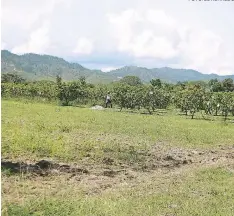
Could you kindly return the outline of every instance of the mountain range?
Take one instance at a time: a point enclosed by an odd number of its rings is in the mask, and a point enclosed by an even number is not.
[[[167,67],[150,69],[143,67],[131,66],[127,66],[108,72],[103,72],[100,70],[91,70],[82,66],[77,63],[71,63],[61,58],[53,56],[47,55],[41,55],[30,53],[21,55],[17,55],[10,52],[6,50],[1,50],[1,73],[16,73],[27,79],[32,80],[55,80],[56,75],[60,75],[64,81],[68,81],[75,80],[82,76],[86,77],[87,82],[94,83],[107,83],[119,80],[123,77],[131,75],[134,76],[138,76],[142,81],[147,83],[152,79],[158,78],[166,82],[175,83],[179,81],[205,81],[217,78],[218,80],[222,80],[228,78],[232,78],[234,81],[234,75],[220,76],[216,74],[203,74],[195,70],[189,69],[175,69]]]

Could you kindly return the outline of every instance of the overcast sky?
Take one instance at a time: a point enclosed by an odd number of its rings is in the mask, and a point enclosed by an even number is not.
[[[207,1],[177,0],[2,0],[1,22],[2,26],[1,43],[1,48],[9,50],[14,53],[19,54],[32,52],[42,54],[48,54],[62,57],[70,61],[77,62],[89,68],[101,69],[105,71],[127,65],[141,66],[150,68],[159,67],[189,68],[197,70],[203,73],[234,74],[234,1]]]

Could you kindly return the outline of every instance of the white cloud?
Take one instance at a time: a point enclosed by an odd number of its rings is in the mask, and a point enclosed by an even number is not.
[[[33,25],[41,16],[45,16],[52,13],[55,7],[59,2],[60,1],[52,0],[43,1],[25,0],[20,1],[10,0],[3,0],[2,3],[2,12],[1,17],[4,28],[10,25],[20,26],[18,27],[22,28],[25,32],[28,28],[29,29],[34,26]]]
[[[6,43],[2,41],[1,44],[1,50],[4,50],[6,48],[7,44]]]
[[[117,41],[118,50],[133,56],[138,59],[143,58],[161,59],[170,62],[170,59],[177,58],[179,67],[190,68],[198,70],[205,73],[216,73],[223,74],[228,73],[229,75],[234,65],[231,59],[226,55],[227,49],[222,49],[225,42],[220,36],[208,29],[194,29],[181,24],[161,10],[154,10],[150,9],[146,11],[130,9],[132,10],[127,10],[118,14],[108,14],[108,17],[113,29],[113,34]]]
[[[173,47],[171,43],[167,38],[154,36],[152,32],[146,30],[141,34],[134,39],[133,42],[131,49],[136,57],[149,57],[160,58],[165,59],[174,57],[176,55],[176,51]]]
[[[120,67],[105,67],[100,69],[102,70],[100,71],[106,72],[110,72],[110,71],[118,69]]]
[[[182,40],[178,47],[180,51],[180,64],[185,68],[190,68],[207,73],[217,73],[221,75],[229,74],[233,73],[234,64],[232,60],[234,56],[233,53],[228,52],[228,50],[225,46],[224,40],[219,36],[208,30],[196,29],[198,30],[191,30],[186,40]]]
[[[2,48],[18,53],[32,52],[50,54],[77,61],[82,60],[95,68],[105,68],[132,64],[151,68],[155,67],[170,66],[195,69],[205,73],[234,74],[234,29],[230,27],[234,18],[233,4],[223,3],[196,4],[189,1],[180,0],[176,1],[151,0],[139,1],[131,0],[125,1],[121,0],[117,1],[113,0],[108,1],[102,0],[97,1],[73,0],[23,0],[19,1],[13,0],[2,0]]]
[[[176,21],[171,17],[167,15],[164,11],[160,10],[154,10],[150,9],[147,11],[146,18],[149,22],[155,23],[154,24],[170,26],[170,27],[174,27],[176,23]]]
[[[49,46],[50,42],[49,36],[48,35],[49,25],[48,23],[44,23],[44,25],[32,32],[28,41],[27,42],[13,48],[12,51],[14,53],[20,54],[25,53],[37,53],[41,54],[45,53]]]
[[[217,35],[216,35],[212,32],[205,30],[199,30],[197,31],[192,31],[189,36],[187,40],[182,40],[179,46],[178,47],[181,51],[184,58],[190,61],[194,61],[195,59],[197,66],[199,66],[205,64],[206,62],[211,60],[218,55],[219,55],[220,51],[220,47],[223,42],[221,38]]]
[[[142,21],[142,18],[138,12],[132,9],[131,10],[127,10],[123,12],[119,15],[112,14],[108,14],[107,16],[111,24],[114,28],[113,27],[114,32],[113,33],[114,35],[119,41],[118,47],[119,51],[126,51],[131,50],[132,45],[131,44],[131,40],[134,36],[133,33],[133,25],[137,23]]]
[[[221,68],[217,70],[219,71],[214,70],[214,73],[217,73],[223,75],[233,75],[234,67],[232,68]]]
[[[173,45],[174,41],[170,39],[171,28],[175,25],[175,21],[170,17],[166,15],[163,11],[159,10],[151,10],[143,12],[131,9],[123,12],[118,15],[109,14],[108,17],[110,22],[115,30],[114,33],[118,41],[118,49],[121,51],[126,52],[136,57],[141,57],[145,58],[150,57],[166,59],[174,57],[176,55],[176,51]]]
[[[86,55],[91,54],[93,50],[93,46],[92,42],[88,39],[84,37],[82,37],[78,39],[75,49],[72,51],[77,54],[82,54]]]

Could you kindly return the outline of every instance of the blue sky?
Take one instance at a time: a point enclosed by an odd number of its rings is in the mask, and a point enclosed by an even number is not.
[[[197,70],[203,73],[234,74],[234,1],[203,1],[179,0],[101,0],[2,0],[1,17],[2,21],[1,48],[10,50],[14,53],[19,54],[32,52],[42,54],[48,54],[62,57],[70,61],[77,62],[89,68],[101,69],[105,71],[127,65],[133,65],[151,68],[160,67],[189,68]]]

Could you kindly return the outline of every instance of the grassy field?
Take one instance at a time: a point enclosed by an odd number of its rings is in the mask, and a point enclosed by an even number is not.
[[[31,159],[35,159],[45,157],[50,157],[65,161],[76,161],[83,158],[88,154],[92,156],[95,160],[99,159],[106,155],[111,154],[113,157],[121,159],[130,159],[134,150],[144,150],[148,149],[157,142],[161,142],[175,146],[196,148],[198,147],[207,148],[213,148],[219,145],[228,145],[233,144],[234,136],[234,124],[225,124],[221,119],[216,121],[194,120],[187,119],[185,116],[179,116],[167,114],[161,115],[146,115],[134,114],[123,112],[90,110],[86,108],[66,107],[60,107],[52,105],[24,103],[16,102],[2,101],[2,156]]]
[[[155,170],[144,172],[133,170],[134,164],[141,162],[146,159],[148,153],[158,144],[165,146],[166,149],[173,148],[177,151],[181,149],[190,149],[202,151],[214,151],[218,148],[226,148],[234,145],[234,123],[224,123],[221,117],[209,122],[199,118],[192,120],[187,117],[176,115],[170,112],[156,115],[148,115],[110,110],[97,111],[86,108],[68,107],[61,107],[50,104],[30,103],[2,100],[2,158],[15,161],[33,161],[41,159],[48,159],[66,163],[89,164],[95,170],[96,165],[99,169],[103,169],[108,165],[102,165],[103,158],[111,158],[117,164],[124,164],[128,166],[128,173],[133,173],[131,178],[126,179],[124,175],[109,177],[91,174],[83,176],[73,176],[69,174],[50,175],[45,177],[19,173],[14,175],[6,170],[2,171],[2,215],[122,215],[226,215],[234,215],[234,167],[232,151],[227,150],[228,159],[224,160],[218,153],[214,153],[218,159],[218,163],[208,162],[201,165],[194,164],[176,168]],[[102,186],[96,191],[96,185]]]
[[[146,183],[140,183],[135,188],[131,188],[124,186],[120,189],[116,190],[112,189],[99,194],[87,195],[75,183],[71,184],[66,184],[62,182],[52,185],[42,181],[36,183],[33,180],[21,179],[17,181],[10,179],[11,186],[16,196],[3,206],[2,214],[7,215],[49,215],[115,215],[180,215],[186,216],[189,215],[207,215],[217,216],[215,215],[232,216],[234,213],[234,205],[233,201],[234,197],[234,177],[233,173],[223,168],[212,168],[196,171],[191,171],[182,175],[174,175],[154,178],[154,181],[150,181]],[[12,201],[20,197],[15,203]],[[9,184],[9,180],[4,184]]]

